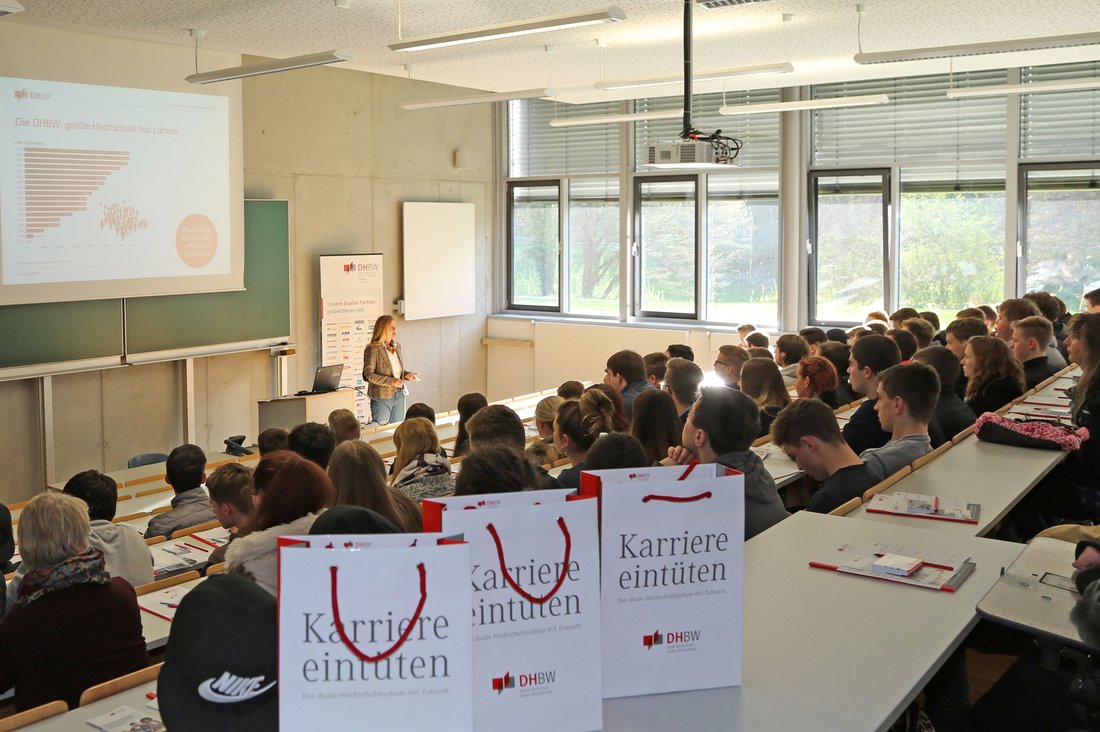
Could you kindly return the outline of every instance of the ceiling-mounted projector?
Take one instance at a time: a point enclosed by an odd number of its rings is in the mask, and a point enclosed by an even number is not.
[[[696,168],[703,166],[724,166],[733,164],[735,156],[723,151],[721,146],[715,146],[709,142],[691,141],[647,144],[644,147],[642,164],[667,168],[677,166]]]
[[[0,0],[0,17],[1,17],[22,12],[26,9],[19,3],[14,0]]]

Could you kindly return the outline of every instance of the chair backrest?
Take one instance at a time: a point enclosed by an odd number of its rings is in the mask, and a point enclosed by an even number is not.
[[[146,543],[150,546],[161,543],[167,541],[167,537],[162,535],[158,536],[145,539]]]
[[[156,463],[166,462],[169,455],[162,453],[144,453],[133,456],[127,460],[127,468],[133,468]]]
[[[937,448],[913,461],[911,469],[916,470],[940,456],[947,450],[951,448],[953,443],[949,442],[946,442]]]
[[[117,516],[111,521],[114,523],[122,523],[149,515],[145,512],[139,512],[121,516]]]
[[[204,523],[189,527],[177,530],[171,534],[170,538],[173,539],[181,538],[190,534],[208,530],[219,527],[220,523],[217,519],[213,519]]]
[[[153,681],[158,678],[163,662],[102,683],[87,689],[81,695],[79,705],[83,707],[91,703]]]
[[[770,434],[762,436],[753,441],[752,446],[760,446],[768,443],[772,440]]]
[[[864,502],[869,501],[871,497],[888,489],[912,472],[913,468],[907,465],[870,488],[865,492],[862,499]]]
[[[140,596],[155,591],[200,578],[200,573],[196,570],[193,570],[168,578],[140,585],[134,588],[136,595]]]
[[[216,564],[210,565],[206,568],[205,575],[208,576],[216,574],[220,574],[225,573],[226,569],[226,562],[221,562]]]
[[[69,710],[67,704],[59,699],[46,704],[32,708],[16,714],[0,719],[0,732],[10,732],[21,729],[43,720],[65,713]]]
[[[853,498],[829,512],[829,515],[844,516],[859,507],[862,503],[862,498],[857,496]]]
[[[953,436],[951,440],[952,444],[956,444],[965,439],[974,433],[975,429],[975,425],[972,425]]]
[[[148,495],[171,491],[175,489],[170,485],[164,485],[146,489],[139,491],[134,494],[134,497],[142,497]]]

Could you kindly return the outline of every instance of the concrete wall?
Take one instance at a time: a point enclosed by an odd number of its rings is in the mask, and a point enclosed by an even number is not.
[[[290,389],[308,388],[319,356],[317,284],[317,256],[324,253],[379,252],[385,254],[385,298],[401,295],[401,201],[468,201],[477,204],[477,314],[400,324],[399,336],[410,367],[421,371],[424,382],[415,386],[411,398],[447,410],[466,391],[485,390],[486,358],[481,341],[490,304],[491,266],[490,246],[494,151],[492,111],[484,106],[412,113],[399,109],[406,97],[454,96],[454,89],[332,68],[316,68],[242,82],[245,197],[287,199],[291,202],[292,336],[298,346],[290,378]],[[82,469],[115,470],[124,467],[126,458],[140,452],[168,450],[184,440],[187,377],[183,361],[52,376],[54,473],[61,480]],[[10,23],[0,26],[0,75],[102,83],[125,83],[102,78],[125,68],[133,69],[134,86],[169,89],[191,71],[192,48]],[[257,433],[256,400],[274,395],[274,366],[266,351],[194,359],[193,375],[196,442],[205,449],[218,450],[226,436],[244,433],[251,441]],[[38,379],[0,381],[0,437],[4,459],[0,475],[0,502],[17,502],[41,490],[46,478]],[[241,63],[238,55],[204,53],[204,67]],[[470,169],[458,172],[451,167],[455,148],[469,152]]]

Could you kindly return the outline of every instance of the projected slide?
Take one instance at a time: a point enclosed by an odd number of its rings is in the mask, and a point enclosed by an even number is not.
[[[230,162],[228,101],[227,97],[18,79],[0,77],[0,302],[64,299],[64,290],[71,285],[85,296],[119,296],[233,288],[241,286],[240,258],[234,256]],[[97,285],[106,285],[103,295],[97,295]]]

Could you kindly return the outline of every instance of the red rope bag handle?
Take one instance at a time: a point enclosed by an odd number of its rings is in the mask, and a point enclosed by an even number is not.
[[[495,527],[491,522],[485,526],[487,530],[493,538],[502,574],[509,586],[519,595],[530,602],[536,604],[543,604],[552,598],[562,586],[566,577],[571,554],[571,537],[564,518],[558,517],[557,523],[564,537],[565,547],[562,568],[557,581],[547,594],[541,597],[537,597],[527,592],[515,582],[507,568],[502,543]]]
[[[340,615],[337,588],[338,567],[330,566],[331,590],[331,602],[335,626],[340,638],[345,646],[360,660],[371,663],[375,663],[388,657],[394,653],[401,647],[411,634],[422,612],[426,602],[426,571],[425,566],[422,562],[417,565],[419,575],[420,593],[420,599],[415,611],[409,620],[408,626],[391,648],[373,656],[364,653],[357,648],[346,634]]]

